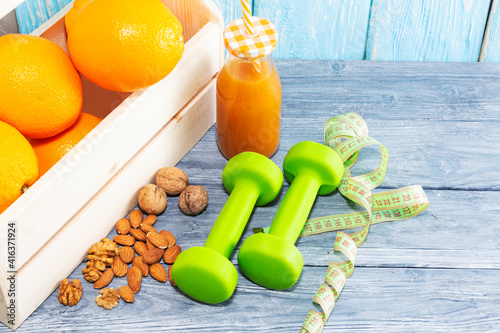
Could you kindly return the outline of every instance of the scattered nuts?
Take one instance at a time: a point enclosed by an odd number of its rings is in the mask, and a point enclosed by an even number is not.
[[[146,243],[148,250],[151,249],[155,248],[157,247],[153,245],[149,240],[149,238],[146,242]]]
[[[147,235],[147,239],[155,246],[161,249],[165,249],[168,248],[169,244],[166,238],[160,234],[158,233],[153,232],[149,232]]]
[[[132,229],[131,228],[130,233],[136,240],[141,241],[145,241],[147,240],[146,233],[140,229]]]
[[[143,220],[143,214],[140,210],[136,209],[135,209],[131,211],[129,215],[129,219],[132,227],[137,229],[142,222]]]
[[[180,169],[176,167],[167,167],[159,170],[156,175],[155,180],[156,185],[160,187],[165,191],[168,196],[174,196],[179,194],[188,186],[189,182],[188,178],[185,172]]]
[[[134,245],[135,252],[140,256],[144,254],[148,249],[146,243],[140,241],[136,241]]]
[[[161,230],[160,233],[160,234],[166,238],[169,244],[169,248],[170,247],[174,245],[175,245],[176,241],[175,236],[171,233],[170,232],[165,230]]]
[[[167,281],[168,277],[167,278],[167,273],[164,267],[159,263],[155,263],[150,266],[150,273],[153,278],[162,283]]]
[[[119,292],[117,289],[111,288],[105,288],[100,291],[98,296],[95,298],[95,302],[96,302],[98,306],[101,306],[108,310],[113,308],[116,307],[119,301]]]
[[[92,283],[96,281],[101,277],[102,273],[102,271],[95,267],[94,266],[95,262],[93,261],[87,261],[86,266],[82,271],[85,280]]]
[[[142,223],[141,225],[141,229],[144,233],[148,234],[146,233],[153,232],[158,233],[158,231],[152,226],[151,225]]]
[[[167,203],[167,197],[163,189],[153,184],[148,184],[141,189],[138,196],[138,203],[141,209],[147,213],[156,215],[161,213],[165,210]]]
[[[80,300],[82,296],[82,286],[80,280],[75,279],[71,282],[67,279],[63,279],[60,285],[58,293],[58,299],[60,303],[66,306],[73,306],[77,304]]]
[[[197,215],[204,211],[208,204],[208,196],[207,192],[203,186],[197,185],[196,186],[190,185],[183,191],[179,197],[178,202],[179,207],[184,214],[189,215]]]
[[[174,245],[166,250],[163,256],[163,259],[166,264],[173,264],[181,252],[181,247],[177,245]]]
[[[135,239],[135,238],[129,235],[118,235],[113,238],[114,242],[115,242],[123,246],[133,246],[136,240]]]
[[[94,284],[94,288],[97,289],[103,288],[107,286],[112,281],[114,277],[114,273],[112,269],[110,268],[109,268],[105,270],[101,276]]]
[[[142,224],[148,224],[152,226],[153,225],[154,225],[157,219],[156,215],[152,214],[148,215],[142,222]]]
[[[126,218],[121,218],[116,224],[116,232],[121,235],[125,235],[129,233],[131,226],[129,220]]]
[[[138,257],[135,257],[132,263],[133,266],[138,267],[141,271],[143,277],[147,277],[149,274],[149,272],[150,268],[148,264],[144,263],[141,256],[136,256]]]
[[[112,266],[112,268],[115,276],[120,277],[122,277],[126,275],[128,267],[126,263],[119,257],[115,257]]]
[[[142,275],[141,271],[138,267],[134,266],[133,266],[128,270],[127,275],[127,281],[129,286],[132,290],[135,293],[139,292],[142,282]]]
[[[128,264],[129,263],[133,260],[135,256],[135,252],[133,248],[129,246],[124,246],[123,248],[122,246],[120,253],[120,257],[123,261],[123,262]]]
[[[131,303],[135,302],[134,301],[135,296],[133,291],[132,290],[129,286],[121,286],[119,289],[119,294],[122,299],[126,302]]]
[[[173,279],[172,275],[171,271],[172,273],[172,266],[171,264],[168,268],[168,277],[169,281],[172,286],[176,286],[176,285]]]
[[[108,239],[109,238],[105,238],[99,242],[92,245],[88,252],[87,259],[91,264],[92,267],[98,270],[103,271],[109,266],[111,265],[115,256],[119,255],[120,251],[119,246],[115,242]]]
[[[164,253],[164,250],[158,248],[154,248],[147,251],[147,252],[143,254],[142,259],[144,263],[148,264],[152,264],[158,262],[162,257]]]

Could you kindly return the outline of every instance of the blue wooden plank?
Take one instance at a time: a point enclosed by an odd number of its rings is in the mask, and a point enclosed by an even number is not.
[[[19,26],[20,33],[27,34],[31,33],[35,29],[50,18],[47,6],[44,0],[28,0],[16,8],[16,13],[17,19]]]
[[[487,25],[484,37],[479,61],[490,62],[500,62],[500,5],[498,0],[493,0],[490,11]]]
[[[478,61],[479,55],[490,4],[490,0],[414,0],[410,1],[392,0],[373,0],[366,52],[366,59],[373,60],[434,61]]]
[[[299,0],[282,1],[268,0],[255,0],[254,5],[254,15],[268,19],[276,25],[280,36],[277,48],[272,55],[276,58],[313,59],[364,59],[367,28],[371,0],[354,0],[350,1],[336,0],[307,1]]]
[[[422,63],[350,61],[314,61],[280,60],[276,62],[283,86],[282,131],[280,147],[272,158],[281,168],[286,151],[298,141],[309,140],[321,142],[324,124],[329,117],[350,111],[359,112],[368,123],[371,135],[388,147],[390,156],[388,173],[381,187],[385,189],[417,184],[424,185],[431,204],[426,212],[411,220],[373,225],[365,244],[359,250],[354,273],[347,283],[323,332],[353,331],[414,332],[496,332],[500,320],[499,305],[500,239],[500,178],[497,171],[500,158],[500,133],[496,130],[500,121],[500,68],[497,64],[479,63]],[[18,332],[58,331],[155,332],[298,332],[308,310],[315,308],[311,299],[324,277],[328,263],[341,257],[333,254],[334,232],[299,239],[297,245],[304,258],[304,272],[295,287],[284,291],[267,290],[252,283],[240,274],[235,296],[220,305],[207,305],[192,300],[167,283],[163,284],[146,277],[133,305],[119,302],[118,308],[107,311],[95,305],[97,291],[81,277],[82,262],[69,278],[81,278],[84,289],[82,301],[75,307],[64,307],[58,303],[55,291],[20,328]],[[209,204],[204,214],[194,217],[184,216],[177,207],[176,198],[169,198],[167,210],[159,216],[154,228],[171,230],[183,249],[203,244],[228,195],[221,182],[222,170],[226,162],[217,149],[215,127],[177,164],[189,175],[190,183],[205,186],[209,194]],[[344,213],[357,209],[335,193],[317,198],[311,213],[313,217]],[[242,238],[249,236],[252,227],[269,225],[287,188],[286,182],[279,199],[265,207],[257,207]],[[359,161],[351,171],[355,174],[367,173],[379,164],[378,148],[365,148],[360,154]],[[127,279],[115,277],[110,286],[116,288],[125,284]],[[0,324],[0,332],[12,332]],[[236,252],[230,259],[237,264]]]
[[[29,34],[71,2],[71,0],[28,0],[16,8],[16,14],[20,32],[22,33]]]

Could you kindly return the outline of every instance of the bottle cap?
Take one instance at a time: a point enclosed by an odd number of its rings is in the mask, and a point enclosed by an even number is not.
[[[264,57],[272,53],[277,44],[278,34],[276,27],[271,23],[268,20],[257,17],[251,17],[254,29],[254,34],[251,35],[247,33],[243,18],[239,18],[228,24],[223,33],[224,36],[225,46],[230,53],[239,58],[250,58],[255,59]]]

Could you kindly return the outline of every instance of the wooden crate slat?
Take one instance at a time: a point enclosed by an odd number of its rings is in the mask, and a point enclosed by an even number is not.
[[[283,1],[267,0],[259,0],[254,3],[254,15],[266,18],[275,24],[279,33],[278,45],[272,56],[276,58],[324,59],[353,59],[360,60],[364,59],[366,36],[371,0],[355,0],[351,1],[335,0],[308,1],[298,0]]]
[[[42,303],[58,285],[60,281],[72,272],[76,263],[82,260],[90,245],[106,236],[115,226],[108,221],[116,221],[127,214],[137,203],[137,195],[140,188],[151,182],[156,171],[162,167],[175,165],[203,136],[206,132],[215,122],[215,79],[212,79],[208,85],[194,97],[192,101],[172,118],[169,122],[114,175],[75,215],[60,232],[54,235],[53,239],[42,248],[33,260],[18,271],[17,286],[23,286],[19,291],[18,299],[25,300],[19,303],[19,323],[33,312],[38,305]],[[60,264],[49,271],[45,270],[57,259]],[[41,271],[46,274],[40,279]],[[93,239],[89,242],[81,241],[86,239]],[[39,281],[35,285],[30,281]],[[60,255],[63,248],[65,255]]]
[[[490,0],[414,0],[410,1],[390,0],[373,0],[370,23],[367,42],[366,59],[371,60],[429,61],[462,61],[469,62],[478,60],[490,4]]]

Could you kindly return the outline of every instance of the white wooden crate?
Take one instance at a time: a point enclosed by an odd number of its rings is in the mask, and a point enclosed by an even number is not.
[[[176,67],[164,80],[146,89],[132,93],[118,93],[105,90],[83,78],[84,96],[83,111],[105,118],[96,128],[0,216],[0,321],[15,329],[49,296],[63,278],[67,277],[82,260],[91,244],[106,236],[112,229],[116,221],[136,205],[136,197],[140,187],[152,181],[155,171],[164,166],[175,165],[201,138],[215,122],[215,78],[223,63],[223,47],[222,38],[223,20],[220,13],[211,0],[161,0],[168,6],[181,22],[186,43],[183,55]],[[15,325],[9,324],[9,268],[7,260],[7,224],[13,220],[16,224],[16,249]],[[72,3],[33,33],[55,42],[66,50],[66,36],[64,26],[64,16],[71,7]],[[24,0],[3,0],[0,6],[0,19]]]

